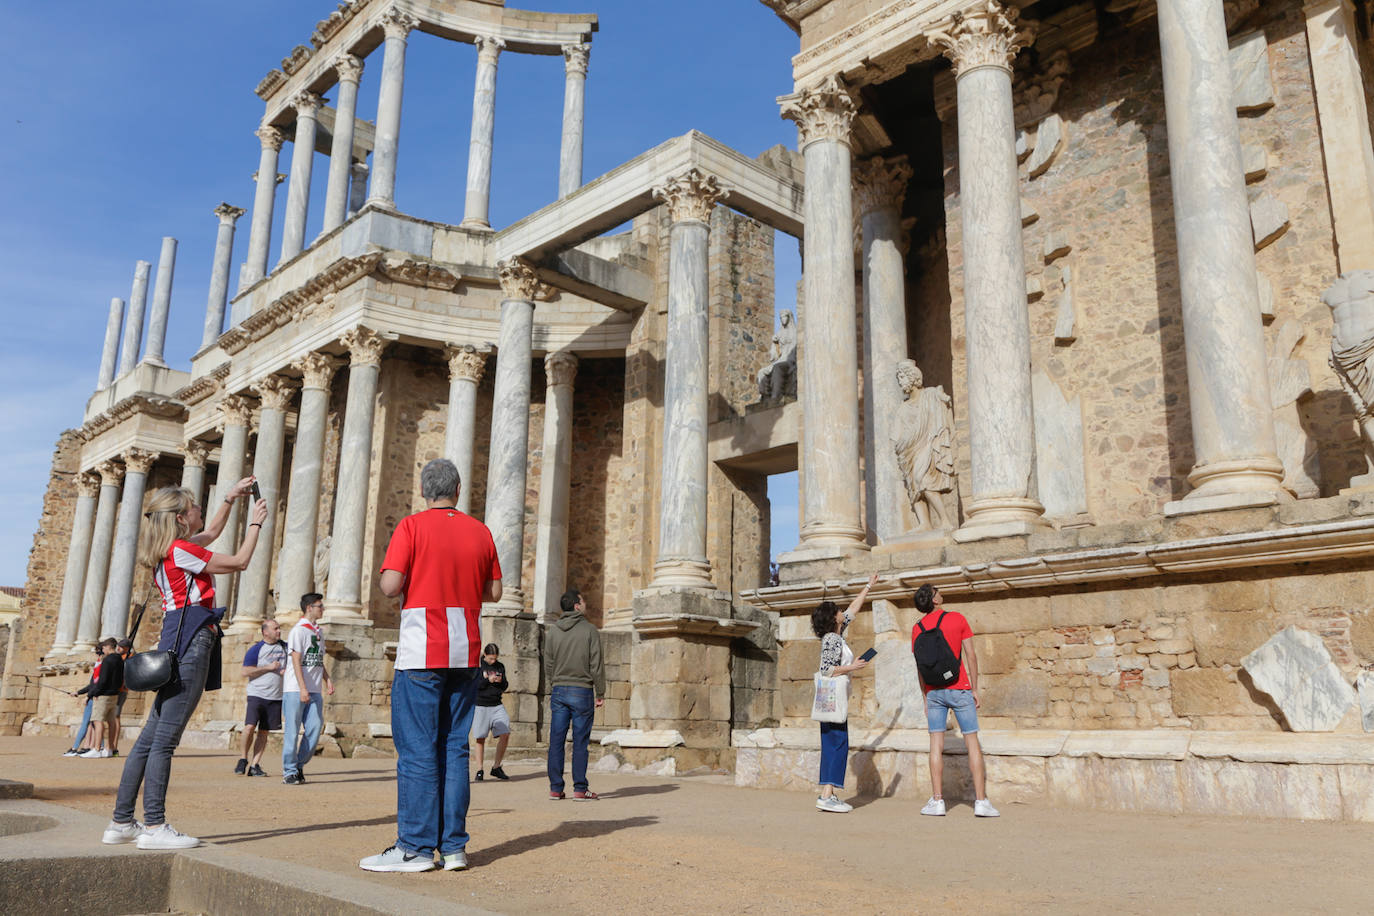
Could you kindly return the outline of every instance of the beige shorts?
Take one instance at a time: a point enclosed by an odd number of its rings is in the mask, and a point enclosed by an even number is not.
[[[113,695],[107,696],[97,696],[92,699],[92,721],[104,721],[112,723],[116,717],[116,710],[118,697]]]

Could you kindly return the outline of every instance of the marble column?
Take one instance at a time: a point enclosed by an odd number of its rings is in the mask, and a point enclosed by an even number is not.
[[[165,368],[164,348],[170,309],[177,245],[176,238],[163,237],[149,319],[147,344],[142,362]]]
[[[147,476],[158,456],[157,452],[134,448],[123,453],[122,457],[126,470],[103,602],[100,636],[121,638],[127,634],[133,582],[137,560],[137,548],[143,515]]]
[[[303,384],[293,452],[283,537],[277,567],[277,616],[298,610],[300,596],[315,589],[313,560],[316,545],[325,436],[332,379],[339,361],[325,353],[310,353],[292,364],[303,373]]]
[[[64,575],[54,643],[48,655],[65,654],[72,646],[75,640],[81,609],[82,595],[87,567],[89,560],[100,485],[100,479],[89,474],[79,474],[76,479],[78,494]]]
[[[360,326],[345,333],[340,339],[350,352],[349,375],[340,451],[345,458],[339,466],[331,540],[330,563],[325,602],[327,622],[371,627],[372,623],[363,613],[362,576],[371,577],[373,570],[363,568],[363,548],[367,524],[367,512],[375,405],[383,350],[389,341],[371,329]]]
[[[254,284],[267,275],[267,270],[275,200],[279,154],[284,141],[283,133],[275,127],[263,126],[256,133],[261,143],[259,167],[254,177],[256,185],[246,266],[242,274],[245,283],[241,284],[241,289]]]
[[[803,518],[800,529],[802,547],[828,550],[867,547],[860,512],[861,499],[855,267],[854,262],[850,130],[858,106],[837,76],[818,85],[779,99],[782,117],[797,122],[805,166],[803,303],[799,317],[798,390],[804,416],[800,459]]]
[[[223,325],[228,296],[229,279],[236,220],[246,213],[244,209],[231,206],[223,201],[213,212],[219,219],[201,348],[206,349],[217,341],[223,330]]]
[[[565,197],[582,186],[585,95],[585,86],[591,45],[584,43],[564,45],[562,49],[565,60],[565,88],[560,155],[559,184],[559,199]]]
[[[1282,488],[1283,467],[1277,456],[1251,224],[1237,119],[1235,113],[1224,10],[1221,0],[1161,0],[1157,3],[1185,346],[1195,465],[1188,479],[1195,489],[1182,502],[1166,506],[1165,514],[1275,502]]]
[[[710,216],[717,202],[728,195],[714,177],[693,169],[653,189],[653,196],[666,204],[671,218],[665,366],[663,452],[660,467],[661,494],[658,549],[652,585],[712,588],[711,569],[706,553],[707,534],[709,365],[708,290],[708,249]]]
[[[446,351],[450,372],[450,383],[447,420],[443,455],[453,461],[459,473],[461,482],[457,508],[465,513],[470,512],[476,412],[477,389],[481,381],[489,353],[489,348],[480,349],[472,345],[450,346]]]
[[[479,35],[475,41],[478,52],[478,63],[475,83],[466,187],[464,219],[460,225],[464,227],[484,229],[490,228],[489,213],[494,132],[496,81],[498,57],[505,44],[503,40]]]
[[[95,468],[100,478],[100,488],[90,544],[90,552],[83,585],[78,628],[76,639],[70,651],[70,655],[80,655],[90,652],[100,637],[101,614],[108,576],[121,484],[124,473],[123,465],[108,459]]]
[[[183,460],[183,468],[180,486],[185,489],[190,490],[195,501],[205,509],[214,510],[213,506],[206,505],[203,501],[205,496],[206,467],[210,450],[208,443],[195,439],[185,441],[181,449]]]
[[[289,261],[303,250],[308,212],[315,143],[318,126],[318,112],[325,99],[313,92],[301,92],[291,100],[296,112],[296,120],[290,177],[279,264]]]
[[[224,398],[220,405],[223,427],[220,462],[217,473],[216,490],[218,499],[223,500],[230,487],[246,476],[245,469],[252,409],[250,402],[238,395],[231,395]],[[214,552],[235,553],[239,545],[243,523],[243,507],[248,500],[239,499],[231,505],[229,515],[222,533],[210,547]],[[221,574],[216,576],[215,587],[218,605],[232,607],[232,596],[236,581],[236,574]],[[216,505],[211,508],[211,515],[219,509]]]
[[[97,390],[104,390],[111,385],[115,377],[116,356],[119,349],[121,329],[123,323],[125,304],[123,300],[116,297],[111,299],[100,364],[98,371]]]
[[[547,382],[543,426],[543,438],[535,553],[533,609],[539,620],[549,621],[560,617],[559,597],[567,587],[567,562],[572,441],[573,383],[578,363],[577,357],[568,351],[547,354],[544,361]]]
[[[349,183],[356,121],[356,105],[363,64],[362,60],[352,54],[342,54],[334,66],[339,81],[337,107],[330,153],[329,171],[327,180],[322,233],[326,233],[342,224],[347,216]]]
[[[498,262],[498,274],[503,296],[495,376],[486,499],[485,522],[492,533],[503,574],[503,596],[496,606],[499,613],[510,615],[524,612],[525,605],[522,584],[524,548],[524,524],[528,461],[528,430],[530,406],[533,315],[535,298],[544,292],[531,265],[522,258]]]
[[[143,333],[151,268],[150,262],[140,260],[136,262],[130,298],[128,302],[126,329],[116,377],[120,377],[133,369],[138,362]]]
[[[263,498],[267,501],[268,513],[259,532],[258,546],[241,578],[239,595],[230,631],[249,635],[258,630],[266,613],[269,588],[274,557],[273,546],[280,491],[281,466],[284,452],[286,411],[294,395],[294,386],[285,378],[273,375],[263,378],[250,388],[261,400],[257,441],[255,449],[253,471]]]
[[[373,157],[373,170],[368,203],[390,209],[395,208],[395,184],[404,78],[405,56],[409,32],[420,24],[417,18],[393,5],[382,15],[379,22],[385,34],[376,123],[376,139]]]
[[[359,211],[365,206],[367,197],[367,187],[369,168],[366,162],[353,162],[350,167],[350,192],[348,208],[348,216],[350,217]]]
[[[892,444],[893,422],[904,400],[895,375],[896,364],[907,357],[907,331],[901,209],[913,171],[904,157],[875,157],[860,163],[856,169],[856,192],[863,236],[863,306],[864,454],[866,473],[865,521],[870,534],[879,543],[887,542],[904,533],[908,526],[903,511],[904,483]]]

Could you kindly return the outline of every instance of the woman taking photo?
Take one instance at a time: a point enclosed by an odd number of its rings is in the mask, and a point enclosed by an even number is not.
[[[222,533],[233,502],[250,492],[254,480],[251,476],[232,486],[208,527],[204,525],[202,511],[190,489],[169,487],[158,490],[149,502],[140,533],[138,562],[153,569],[153,580],[160,593],[164,615],[158,649],[176,652],[178,675],[157,692],[136,744],[129,754],[123,770],[112,820],[101,838],[106,845],[136,841],[139,849],[175,849],[199,846],[199,839],[181,834],[165,821],[165,803],[172,755],[204,690],[220,688],[221,663],[219,622],[225,609],[214,607],[213,575],[244,571],[253,553],[267,512],[266,500],[256,500],[242,545],[234,555],[215,554],[204,548]],[[144,825],[133,819],[135,803],[141,786],[144,794]]]
[[[865,668],[869,663],[862,659],[857,660],[842,636],[855,614],[864,603],[869,591],[879,577],[874,572],[860,592],[843,612],[832,601],[822,601],[813,612],[811,620],[813,630],[820,640],[820,675],[838,677]],[[847,813],[853,808],[834,793],[844,785],[849,747],[848,726],[846,722],[820,722],[820,761],[819,796],[816,807],[823,812]]]

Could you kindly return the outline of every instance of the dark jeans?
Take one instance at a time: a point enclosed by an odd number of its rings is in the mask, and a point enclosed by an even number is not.
[[[202,694],[209,670],[210,657],[219,635],[210,628],[205,626],[193,636],[186,656],[178,660],[179,680],[158,691],[136,743],[127,757],[119,785],[113,819],[116,823],[127,823],[133,820],[136,799],[141,785],[144,795],[144,823],[154,827],[165,822],[165,800],[170,774],[172,755]]]
[[[547,767],[551,793],[564,792],[564,779],[565,743],[570,725],[572,733],[572,775],[574,791],[586,792],[587,787],[588,744],[592,728],[595,708],[592,688],[560,685],[551,689],[551,725]]]
[[[820,722],[820,770],[818,784],[829,785],[842,790],[845,780],[849,743],[848,726],[847,722],[837,723]]]
[[[391,705],[393,743],[397,751],[398,833],[396,845],[404,851],[425,857],[432,856],[436,848],[445,855],[463,851],[469,838],[465,825],[470,798],[468,741],[478,685],[477,668],[403,669],[394,674]]]

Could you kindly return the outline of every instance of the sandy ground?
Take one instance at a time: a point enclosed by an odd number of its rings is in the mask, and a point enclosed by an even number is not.
[[[671,779],[592,775],[599,803],[549,802],[541,760],[508,762],[511,781],[475,783],[468,824],[470,869],[465,872],[367,876],[378,883],[505,912],[553,914],[696,913],[1100,912],[1137,913],[1371,912],[1367,864],[1374,859],[1374,827],[1355,824],[1120,814],[1003,804],[1000,819],[975,819],[968,805],[955,805],[945,818],[920,817],[916,800],[855,798],[851,815],[821,814],[807,793],[738,789],[719,777]],[[231,775],[236,753],[185,750],[177,755],[168,802],[169,819],[177,828],[238,852],[360,876],[356,861],[394,841],[395,771],[387,759],[315,759],[303,787]],[[100,815],[109,811],[123,761],[61,758],[62,740],[50,738],[0,738],[0,777],[34,781],[37,798]]]

